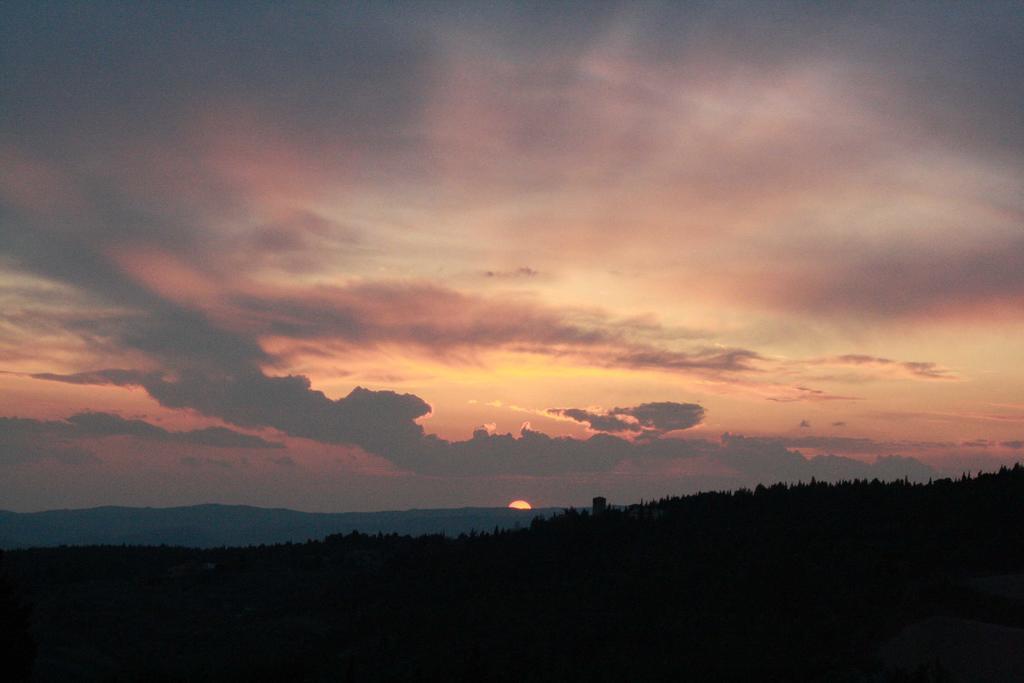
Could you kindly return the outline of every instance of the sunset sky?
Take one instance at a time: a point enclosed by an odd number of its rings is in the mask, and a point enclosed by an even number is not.
[[[778,480],[875,476],[923,478],[987,469],[1024,457],[1024,4],[1012,3],[266,3],[55,3],[5,2],[0,24],[0,510],[221,502],[335,511],[506,504],[522,498],[536,506],[581,504],[600,494],[614,502]]]

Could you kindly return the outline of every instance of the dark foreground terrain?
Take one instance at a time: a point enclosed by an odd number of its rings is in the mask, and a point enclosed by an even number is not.
[[[198,550],[176,547],[78,547],[9,551],[4,557],[5,572],[32,608],[31,633],[37,645],[32,676],[37,680],[174,681],[389,681],[393,680],[522,681],[797,680],[856,681],[1024,680],[1024,580],[1024,468],[925,485],[867,482],[778,486],[728,494],[703,494],[594,515],[570,511],[525,529],[454,538],[348,534],[300,544]],[[0,591],[8,645],[4,655],[12,672],[26,647],[16,645],[18,614]]]

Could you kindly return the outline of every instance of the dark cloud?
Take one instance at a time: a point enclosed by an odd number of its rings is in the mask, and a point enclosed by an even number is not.
[[[476,431],[470,440],[454,442],[428,437],[410,450],[385,455],[399,466],[424,474],[451,476],[481,476],[511,474],[538,476],[606,472],[625,462],[647,467],[674,461],[696,461],[713,471],[728,471],[733,486],[782,481],[835,480],[850,478],[926,478],[935,474],[933,469],[915,459],[878,457],[873,464],[837,455],[808,457],[777,442],[726,434],[719,443],[702,439],[654,438],[633,442],[608,434],[597,434],[585,440],[562,437],[554,438],[524,426],[517,438],[511,434],[491,434],[482,429]]]
[[[283,444],[265,440],[259,437],[242,433],[223,427],[216,426],[183,432],[184,437],[172,437],[172,439],[181,438],[187,439],[187,443],[206,446],[232,448],[284,448]]]
[[[704,419],[705,411],[703,407],[697,404],[689,403],[665,402],[653,402],[625,408],[615,408],[610,413],[614,415],[626,415],[635,418],[642,427],[659,432],[664,432],[689,429],[701,423]]]
[[[562,64],[596,49],[611,32],[654,72],[673,72],[703,56],[700,65],[722,77],[744,68],[776,73],[827,57],[857,67],[865,82],[858,82],[872,103],[953,145],[961,133],[960,146],[996,151],[998,141],[1019,152],[1021,135],[1013,125],[1024,73],[1020,55],[1022,19],[1014,3],[986,3],[982,8],[945,4],[871,3],[841,10],[799,2],[775,3],[770,11],[752,11],[745,4],[661,3],[637,7],[629,3],[559,3],[556,8],[488,3],[461,4],[446,12],[412,3],[348,7],[316,6],[299,13],[270,4],[245,13],[232,6],[150,5],[142,9],[116,3],[102,10],[72,11],[62,3],[20,3],[7,14],[3,33],[13,92],[40,92],[10,105],[16,121],[39,115],[38,130],[66,122],[45,105],[76,105],[88,130],[95,133],[121,126],[130,131],[142,126],[132,115],[161,130],[186,101],[208,101],[220,93],[258,103],[277,118],[323,131],[333,119],[341,127],[353,127],[376,142],[387,127],[402,129],[420,104],[421,82],[429,82],[430,68],[446,56],[438,39],[473,34],[506,54]],[[112,122],[103,123],[101,103],[122,101]],[[871,78],[880,72],[889,78],[880,84]]]
[[[227,448],[283,448],[284,444],[268,441],[256,436],[239,432],[223,427],[210,427],[185,431],[170,431],[139,419],[126,419],[114,414],[98,412],[87,412],[69,416],[66,421],[72,424],[76,435],[101,437],[122,435],[153,440],[196,445]]]
[[[634,407],[618,407],[602,413],[573,408],[548,409],[548,413],[569,418],[588,425],[591,430],[604,432],[626,432],[658,434],[670,431],[688,429],[702,423],[704,416],[704,408],[698,404],[669,402],[644,403]]]
[[[405,469],[426,475],[468,477],[502,475],[548,476],[569,474],[607,472],[624,463],[655,463],[697,459],[716,472],[725,467],[734,485],[817,479],[921,477],[932,473],[932,469],[911,458],[878,458],[873,465],[836,455],[807,458],[775,439],[749,438],[725,433],[719,443],[701,439],[659,438],[656,432],[648,439],[632,442],[605,433],[584,440],[565,437],[552,437],[524,426],[517,436],[477,430],[470,440],[452,442],[419,432],[408,432],[400,439],[383,435],[366,436],[366,431],[351,438],[331,433],[330,442],[355,443]],[[73,465],[97,461],[94,455],[76,445],[76,439],[121,436],[187,445],[269,448],[275,445],[254,437],[217,428],[175,433],[145,422],[103,413],[81,413],[61,422],[0,417],[0,462],[13,463],[50,459]],[[391,398],[362,390],[344,399],[354,402],[365,419],[377,405],[387,405]],[[181,459],[185,465],[231,467],[231,461],[189,454]],[[378,415],[366,429],[388,430],[385,420]],[[658,422],[665,428],[680,425],[678,414],[673,412],[670,420]],[[283,467],[296,465],[289,455],[271,459]],[[661,420],[665,410],[662,406],[649,421]],[[353,405],[335,410],[358,410]]]
[[[301,376],[270,377],[259,372],[237,375],[212,376],[194,371],[184,371],[176,379],[148,378],[143,386],[162,405],[172,408],[189,408],[243,427],[272,427],[292,436],[308,438],[327,443],[351,443],[379,453],[422,439],[423,429],[415,420],[430,413],[430,406],[416,396],[388,391],[371,391],[357,386],[347,397],[334,400],[311,388],[308,378]]]
[[[722,438],[721,447],[711,456],[717,461],[734,471],[736,475],[749,481],[764,482],[781,481],[794,481],[808,478],[812,476],[807,470],[807,460],[800,453],[788,449],[778,443],[764,442],[726,433]]]
[[[25,418],[0,417],[0,464],[15,464],[49,460],[70,465],[94,464],[101,462],[92,452],[73,443],[66,423],[43,421]]]
[[[162,405],[171,408],[187,408],[244,427],[272,427],[292,436],[307,438],[326,443],[348,443],[358,445],[372,452],[379,452],[421,440],[424,429],[414,421],[430,413],[430,406],[417,396],[386,391],[371,391],[358,386],[346,397],[333,400],[313,388],[305,376],[270,377],[258,371],[241,374],[208,373],[190,368],[169,379],[157,373],[145,373],[126,370],[109,370],[69,375],[49,375],[47,379],[77,383],[93,378],[99,382],[141,386]],[[108,428],[151,433],[156,427],[137,421],[127,421],[110,415],[93,413],[85,422],[102,424]],[[212,446],[231,439],[223,430],[211,428],[188,433],[192,439],[205,439]]]
[[[213,466],[224,469],[233,469],[234,463],[230,461],[218,458],[201,457],[193,456],[185,456],[181,458],[181,463],[188,466],[193,467]]]
[[[210,6],[181,7],[153,5],[141,8],[115,2],[102,10],[73,11],[62,3],[24,3],[7,13],[1,34],[5,47],[5,91],[9,94],[6,118],[40,148],[81,147],[85,141],[74,137],[72,121],[54,106],[73,107],[78,123],[94,142],[145,133],[158,138],[175,134],[175,125],[187,121],[197,106],[244,103],[260,108],[263,116],[283,128],[302,126],[309,130],[309,153],[316,153],[315,142],[332,149],[342,133],[326,136],[332,120],[336,131],[350,132],[353,144],[387,144],[381,133],[406,127],[417,112],[433,60],[423,15],[413,21],[407,10],[313,7],[299,13],[270,4],[242,13],[228,7]],[[54,139],[45,139],[48,128]]]
[[[159,359],[169,368],[201,368],[205,371],[230,372],[243,372],[257,364],[273,362],[273,357],[265,352],[255,337],[228,329],[212,321],[202,313],[164,304],[154,314],[122,320],[114,330],[123,345]]]
[[[87,412],[73,415],[64,420],[42,420],[6,417],[0,418],[0,462],[11,463],[50,459],[70,464],[80,464],[100,461],[88,450],[75,443],[80,439],[128,436],[143,440],[187,445],[226,448],[268,449],[284,448],[282,444],[221,427],[214,427],[185,431],[171,431],[138,419],[127,419],[111,413]]]
[[[836,427],[845,427],[847,423],[844,421],[834,421],[836,422],[832,422],[831,426]]]
[[[127,419],[111,413],[95,412],[86,412],[69,416],[66,420],[72,427],[72,431],[75,435],[104,437],[109,436],[129,436],[146,439],[163,440],[167,439],[171,433],[160,427],[138,419]]]
[[[243,376],[210,376],[184,371],[172,379],[117,369],[71,376],[71,381],[81,381],[84,375],[102,381],[138,381],[166,407],[193,409],[245,427],[273,427],[288,434],[328,443],[355,444],[406,469],[425,474],[466,476],[504,474],[546,475],[606,471],[626,460],[657,460],[702,457],[730,468],[751,481],[809,478],[826,466],[811,465],[795,448],[878,454],[888,447],[918,447],[924,444],[883,444],[867,439],[830,437],[770,438],[744,438],[725,434],[721,445],[705,441],[657,438],[665,432],[690,428],[702,422],[705,409],[693,403],[655,402],[598,413],[581,409],[553,409],[549,412],[588,424],[594,431],[643,434],[649,437],[634,443],[603,433],[586,440],[565,437],[553,438],[524,426],[518,437],[478,430],[470,440],[451,442],[425,433],[416,420],[430,412],[429,404],[413,395],[356,388],[346,397],[333,400],[312,389],[307,378],[299,376],[270,377],[258,372]],[[151,433],[150,427],[92,416],[79,422],[97,423],[108,432]],[[858,466],[844,459],[824,462],[841,463],[853,472]]]
[[[1015,450],[1024,448],[1024,441],[1018,440],[1008,441],[1001,442],[1001,446]]]
[[[847,479],[897,479],[907,477],[923,482],[937,473],[933,468],[913,458],[898,456],[879,456],[871,463],[831,454],[821,455],[808,459],[796,451],[790,450],[777,440],[745,437],[726,433],[722,438],[721,458],[747,477],[752,476],[760,481],[806,481],[812,477],[826,481],[835,481]]]
[[[803,429],[811,428],[811,426],[810,422],[804,419],[805,420],[801,420],[798,426]]]
[[[913,481],[924,482],[938,475],[934,468],[914,458],[895,455],[879,456],[871,464],[860,461],[835,455],[819,455],[808,460],[808,469],[816,479],[824,481],[835,481],[857,479],[893,480],[907,478]]]
[[[863,468],[860,462],[834,455],[831,460],[808,460],[792,447],[824,448],[839,447],[848,452],[880,452],[881,445],[866,439],[807,437],[785,440],[724,435],[720,444],[698,439],[658,438],[665,432],[690,428],[702,422],[705,409],[693,403],[654,402],[597,413],[580,409],[553,409],[549,411],[587,424],[597,431],[642,433],[649,437],[634,443],[605,433],[584,440],[549,436],[524,426],[519,435],[490,433],[479,428],[469,440],[451,442],[426,433],[414,420],[429,413],[429,405],[416,396],[356,389],[345,398],[333,400],[310,388],[307,378],[254,376],[213,378],[185,373],[172,380],[141,374],[138,379],[147,382],[147,389],[167,407],[188,407],[243,426],[270,426],[289,434],[325,442],[354,444],[389,460],[401,468],[424,474],[451,476],[482,476],[500,474],[546,475],[608,471],[624,461],[654,461],[701,458],[731,469],[742,482],[777,481],[875,474],[875,470]],[[64,423],[83,432],[95,434],[125,434],[153,438],[158,427],[101,414],[83,414]],[[110,376],[123,380],[132,377],[128,371],[93,373],[104,382]]]
[[[643,428],[638,421],[628,421],[620,418],[616,413],[597,413],[581,409],[572,408],[560,409],[547,409],[550,414],[566,417],[585,424],[592,430],[604,432],[641,432]]]
[[[872,471],[871,476],[884,480],[889,480],[903,478],[908,478],[915,481],[925,481],[937,475],[936,469],[914,458],[896,455],[879,456],[872,465]]]
[[[476,476],[502,474],[551,475],[607,471],[631,454],[630,442],[608,435],[597,435],[586,440],[563,437],[552,437],[524,426],[517,437],[510,434],[490,434],[484,430],[477,430],[471,440],[451,442],[431,436],[405,449],[383,454],[400,466],[420,473],[453,476]]]

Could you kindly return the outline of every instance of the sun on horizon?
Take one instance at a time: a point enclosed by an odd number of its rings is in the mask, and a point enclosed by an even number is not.
[[[521,500],[515,500],[509,503],[508,508],[520,510],[531,510],[532,506],[529,502],[519,499]]]

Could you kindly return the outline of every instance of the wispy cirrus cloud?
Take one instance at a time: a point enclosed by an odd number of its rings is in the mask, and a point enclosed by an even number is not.
[[[887,358],[860,354],[845,354],[840,356],[810,362],[817,362],[822,364],[847,365],[886,369],[897,369],[914,378],[942,380],[954,380],[958,379],[951,371],[933,362],[913,361],[898,361]]]
[[[694,344],[688,331],[669,349],[673,334],[652,324],[649,318],[620,319],[599,310],[554,307],[539,302],[466,293],[429,283],[401,281],[303,288],[259,288],[237,292],[224,282],[213,297],[203,300],[159,301],[149,312],[63,323],[78,328],[93,339],[150,356],[169,369],[211,365],[230,370],[282,363],[290,347],[307,352],[317,344],[329,345],[335,353],[344,349],[372,349],[391,344],[444,358],[502,349],[561,358],[599,367],[638,369],[721,376],[757,372],[762,355],[749,349]],[[265,339],[277,339],[279,350],[271,355],[260,342]],[[76,382],[87,383],[89,373],[79,373]],[[110,377],[97,378],[109,384]]]
[[[541,274],[536,270],[527,266],[522,266],[511,270],[488,270],[484,272],[484,276],[488,278],[534,278]]]

